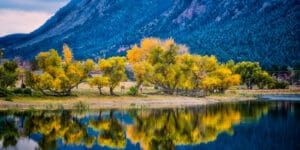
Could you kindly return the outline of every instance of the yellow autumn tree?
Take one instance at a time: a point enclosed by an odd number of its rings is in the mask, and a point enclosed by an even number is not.
[[[103,73],[103,77],[109,78],[108,79],[108,86],[110,90],[110,95],[115,95],[114,91],[115,87],[119,85],[120,82],[126,80],[127,78],[125,71],[126,62],[126,58],[124,57],[110,57],[112,58],[98,60],[100,61],[98,62],[99,70],[99,71]]]
[[[106,77],[100,75],[97,75],[93,76],[94,77],[88,79],[88,83],[91,87],[96,86],[97,86],[98,90],[100,95],[104,95],[102,91],[102,88],[109,85],[109,79],[110,78]]]
[[[176,56],[179,55],[179,48],[176,44],[173,39],[168,39],[164,41],[156,38],[146,38],[141,41],[140,46],[134,45],[127,53],[128,62],[130,63],[133,72],[137,82],[137,86],[139,86],[145,82],[149,82],[162,88],[164,92],[169,92],[167,93],[172,94],[179,84],[181,77],[181,71],[179,67],[176,63]]]
[[[231,86],[240,85],[241,80],[240,75],[236,74],[233,74],[231,70],[224,65],[222,65],[213,71],[208,74],[208,77],[204,78],[204,79],[202,82],[202,87],[207,89],[211,91],[216,90],[222,93]]]
[[[37,55],[35,59],[38,63],[38,65],[40,72],[38,73],[31,72],[27,72],[25,81],[27,85],[33,89],[41,92],[45,95],[62,96],[67,96],[71,94],[71,90],[76,87],[85,80],[88,76],[89,72],[93,70],[94,68],[92,60],[88,60],[83,62],[77,61],[72,61],[72,57],[68,57],[66,63],[62,63],[62,59],[59,55],[57,51],[53,49],[49,50],[51,51],[46,52],[42,52]],[[70,56],[72,56],[71,50],[70,52]]]
[[[63,54],[65,63],[67,63],[67,64],[72,62],[73,58],[73,55],[71,50],[67,44],[64,44],[63,47]]]

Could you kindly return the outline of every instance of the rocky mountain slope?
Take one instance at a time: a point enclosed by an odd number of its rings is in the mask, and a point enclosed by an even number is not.
[[[144,37],[174,38],[176,42],[185,44],[190,48],[190,52],[200,54],[216,55],[220,61],[226,61],[230,59],[237,61],[247,60],[254,61],[259,61],[262,65],[281,64],[285,64],[290,65],[300,60],[299,27],[299,16],[300,8],[299,1],[295,0],[181,0],[73,0],[61,9],[41,27],[35,31],[29,34],[25,34],[11,35],[6,37],[0,38],[0,47],[6,48],[5,56],[11,58],[16,56],[20,56],[24,59],[32,59],[39,51],[46,51],[53,47],[61,51],[63,43],[67,43],[73,50],[76,59],[107,57],[115,55],[125,55],[127,50],[133,44],[138,43]]]

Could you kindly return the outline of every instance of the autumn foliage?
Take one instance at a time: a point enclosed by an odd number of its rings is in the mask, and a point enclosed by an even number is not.
[[[151,85],[159,89],[160,91],[171,95],[179,91],[197,91],[201,90],[206,91],[223,93],[227,88],[245,83],[248,88],[252,88],[253,84],[257,84],[259,88],[263,88],[273,81],[269,74],[261,69],[258,63],[254,62],[241,62],[236,64],[232,61],[221,64],[214,55],[208,56],[189,54],[188,49],[185,45],[178,44],[172,39],[163,40],[155,38],[145,38],[137,45],[133,45],[127,52],[127,57],[113,57],[106,59],[99,59],[97,63],[90,59],[83,61],[78,61],[74,60],[71,48],[64,44],[62,52],[63,56],[60,56],[56,50],[52,49],[47,52],[41,52],[35,58],[38,67],[38,71],[26,73],[26,84],[33,89],[41,92],[45,95],[64,96],[70,95],[72,89],[76,87],[81,83],[85,81],[92,87],[97,86],[100,95],[104,94],[102,89],[108,86],[110,95],[115,95],[114,90],[121,82],[127,80],[126,68],[133,73],[136,84],[136,89],[146,84]],[[91,71],[96,71],[96,74],[91,74]]]
[[[28,86],[36,90],[41,92],[45,95],[62,96],[67,96],[71,94],[71,90],[76,87],[85,80],[88,76],[89,72],[94,69],[93,62],[92,60],[82,61],[84,62],[76,61],[72,60],[72,53],[68,46],[64,44],[64,55],[65,61],[63,62],[62,58],[56,50],[52,49],[47,52],[42,52],[37,55],[36,58],[40,72],[27,72],[25,81]]]
[[[218,62],[215,56],[207,56],[193,55],[189,54],[185,47],[175,43],[173,39],[162,40],[153,38],[146,38],[141,41],[140,46],[135,45],[127,52],[127,57],[137,82],[137,86],[147,82],[159,87],[167,94],[173,94],[176,89],[192,90],[199,89],[217,90],[222,92],[232,86],[240,84],[240,77],[238,74],[234,74],[228,67],[219,63]]]

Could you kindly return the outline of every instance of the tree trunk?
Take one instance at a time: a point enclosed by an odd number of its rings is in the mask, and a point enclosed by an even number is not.
[[[115,92],[114,94],[113,89],[114,88],[110,87],[110,95],[113,96],[115,95]]]
[[[98,86],[99,93],[100,95],[104,95],[102,92],[102,87]]]

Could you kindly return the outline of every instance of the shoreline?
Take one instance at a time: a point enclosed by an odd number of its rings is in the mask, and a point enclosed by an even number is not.
[[[257,100],[257,98],[253,96],[254,97],[236,96],[222,96],[198,98],[194,97],[176,96],[158,96],[136,97],[121,96],[119,97],[91,97],[84,101],[79,98],[75,97],[71,98],[54,100],[42,100],[41,98],[37,100],[22,100],[22,98],[17,99],[12,101],[6,101],[0,98],[0,110],[53,110],[64,109],[68,110],[75,109],[122,109],[147,108],[175,108],[182,107],[201,106],[214,104],[218,103],[229,102],[237,102],[244,101]]]

